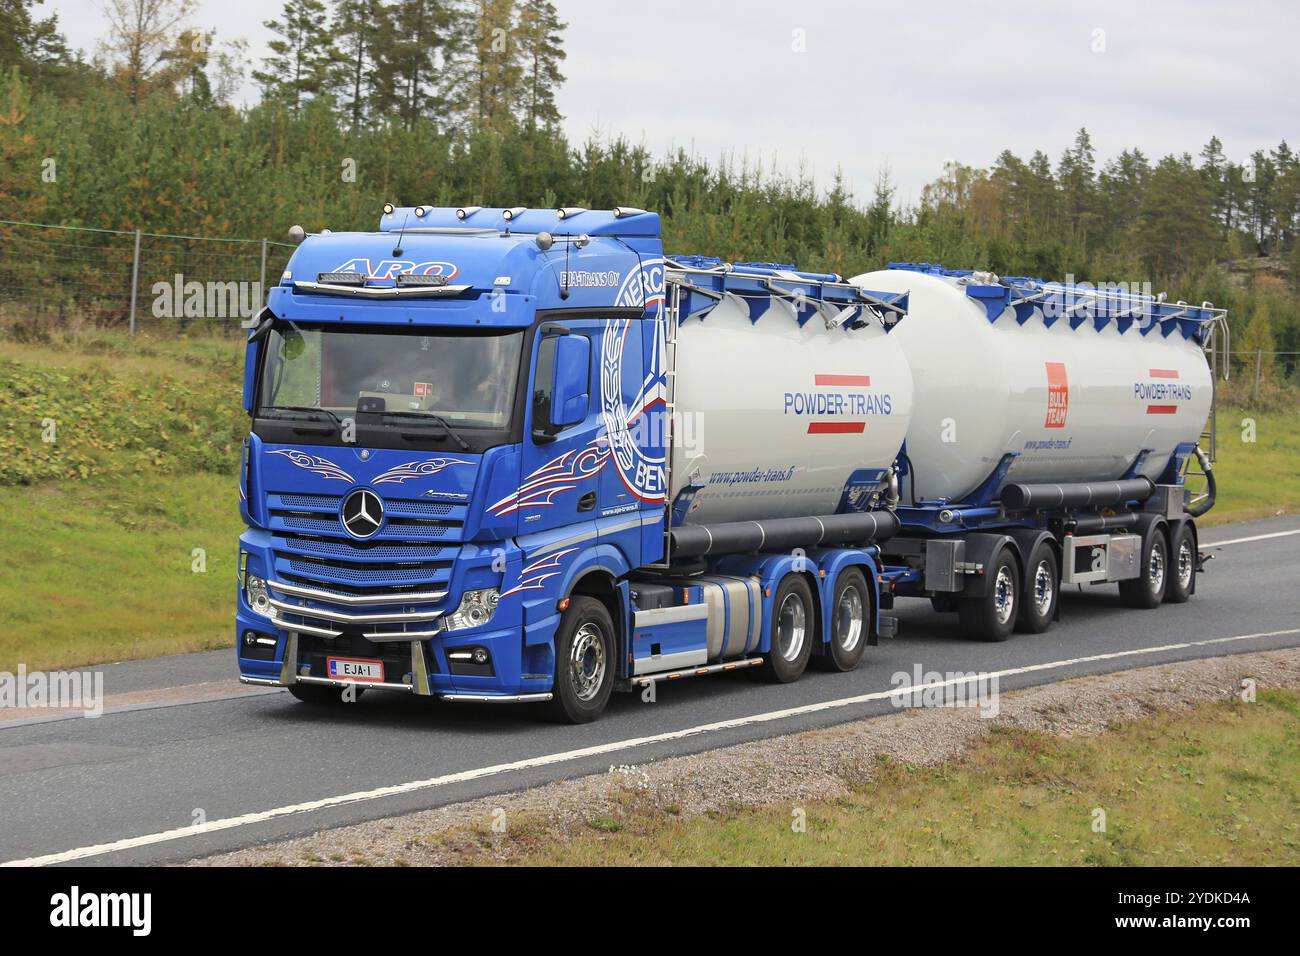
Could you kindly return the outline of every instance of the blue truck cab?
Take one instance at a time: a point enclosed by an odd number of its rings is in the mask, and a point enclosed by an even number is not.
[[[665,361],[665,261],[658,215],[640,210],[385,207],[379,231],[313,234],[299,244],[248,338],[243,397],[251,424],[242,459],[237,642],[241,681],[288,688],[300,700],[328,704],[373,687],[457,701],[543,703],[560,719],[579,723],[599,715],[613,690],[652,686],[657,680],[763,665],[794,582],[810,644],[831,639],[833,593],[852,568],[861,644],[875,639],[876,549],[867,544],[783,553],[710,553],[689,575],[669,566],[670,530],[664,427],[669,388]]]

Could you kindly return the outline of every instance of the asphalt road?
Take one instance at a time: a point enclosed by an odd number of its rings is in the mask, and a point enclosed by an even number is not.
[[[693,679],[660,688],[653,704],[634,694],[616,695],[601,721],[576,728],[538,722],[524,709],[446,704],[373,691],[354,706],[325,712],[298,704],[283,690],[245,688],[235,683],[231,650],[101,667],[110,706],[99,719],[32,713],[0,720],[0,862],[151,863],[173,861],[609,769],[889,712],[892,674],[914,670],[999,672],[1002,690],[1163,662],[1300,646],[1300,532],[1300,518],[1289,517],[1207,530],[1202,546],[1265,534],[1273,536],[1225,545],[1200,579],[1192,602],[1145,612],[1124,609],[1113,586],[1063,594],[1062,620],[1043,636],[1017,635],[1004,644],[977,644],[958,636],[955,615],[934,615],[925,601],[898,602],[901,633],[869,651],[862,667],[846,675],[811,671],[795,685],[767,686],[740,674]]]

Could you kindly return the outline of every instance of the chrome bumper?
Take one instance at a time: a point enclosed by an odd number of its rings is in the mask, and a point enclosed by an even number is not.
[[[287,687],[296,683],[306,683],[344,688],[350,685],[359,687],[410,692],[422,696],[436,696],[444,701],[479,703],[527,703],[551,701],[552,693],[540,693],[505,695],[454,692],[434,694],[430,687],[429,678],[424,652],[420,641],[411,641],[412,683],[352,681],[298,674],[298,631],[285,629],[289,630],[279,678],[238,677],[241,683],[253,685]]]
[[[301,606],[271,597],[271,621],[279,629],[332,638],[341,636],[344,631],[309,623],[289,621],[284,615],[360,627],[368,625],[433,623],[434,627],[417,630],[387,631],[363,631],[363,636],[370,641],[407,641],[428,639],[441,633],[437,622],[444,612],[440,610],[380,613],[353,613]],[[268,589],[288,596],[340,604],[345,606],[430,603],[446,598],[447,591],[367,595],[347,595],[269,579],[266,582]]]

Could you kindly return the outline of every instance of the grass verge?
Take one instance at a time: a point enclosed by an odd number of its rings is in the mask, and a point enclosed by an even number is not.
[[[12,671],[22,661],[31,671],[206,649],[233,644],[236,540],[241,529],[236,478],[202,472],[189,475],[107,475],[91,481],[48,482],[5,489],[6,507],[0,510],[0,540],[5,541],[5,573],[0,577],[0,671]]]
[[[1300,410],[1263,412],[1234,408],[1220,408],[1218,415],[1217,462],[1215,467],[1218,495],[1216,507],[1197,522],[1205,526],[1250,520],[1300,511]]]
[[[612,812],[590,818],[582,831],[557,839],[540,820],[520,821],[500,836],[486,826],[445,831],[427,838],[456,853],[459,862],[586,866],[639,864],[662,865],[1295,865],[1300,863],[1300,691],[1262,690],[1256,703],[1202,703],[1189,713],[1161,713],[1091,737],[1063,737],[1001,726],[960,758],[928,769],[881,759],[842,799],[679,818],[672,807],[647,808],[632,789],[624,793]],[[794,827],[800,810],[807,825],[803,833]],[[1105,830],[1093,829],[1103,810]]]

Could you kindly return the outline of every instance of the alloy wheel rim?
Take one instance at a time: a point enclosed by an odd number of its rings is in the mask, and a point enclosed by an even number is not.
[[[1051,607],[1054,596],[1054,582],[1049,562],[1043,559],[1038,565],[1035,571],[1034,586],[1034,598],[1036,607],[1040,616],[1046,616]]]
[[[1004,565],[999,570],[995,580],[994,589],[994,608],[998,623],[1004,625],[1010,620],[1014,610],[1015,601],[1014,594],[1014,581],[1009,568]]]
[[[791,662],[797,660],[803,648],[806,632],[806,612],[803,603],[796,594],[791,593],[786,596],[778,613],[778,651],[784,660]]]
[[[581,626],[575,634],[571,644],[569,673],[571,685],[576,696],[583,701],[590,701],[597,695],[604,681],[606,666],[604,641],[598,628],[594,624],[588,623]]]
[[[853,652],[861,639],[863,627],[862,598],[856,586],[850,586],[843,591],[837,606],[836,637],[839,646],[846,652]]]
[[[1190,586],[1194,568],[1194,561],[1190,543],[1185,540],[1180,544],[1177,570],[1179,583],[1184,590]]]
[[[1164,583],[1165,567],[1165,558],[1163,548],[1158,542],[1151,550],[1148,569],[1149,582],[1153,593],[1160,591]]]

